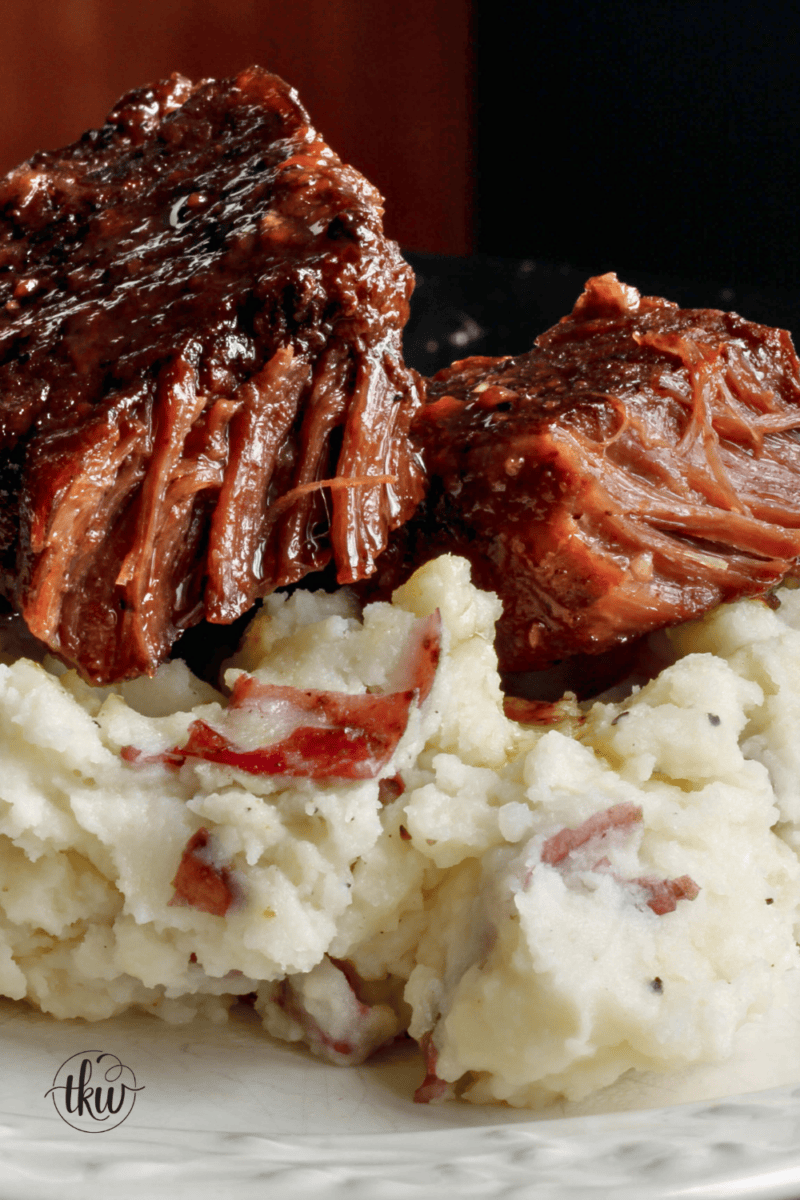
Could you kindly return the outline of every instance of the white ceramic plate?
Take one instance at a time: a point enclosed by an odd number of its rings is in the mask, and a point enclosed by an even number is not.
[[[792,1077],[798,1040],[793,1019],[778,1017],[775,1027],[754,1026],[731,1073],[697,1072],[672,1081],[668,1092],[658,1080],[640,1079],[594,1101],[594,1105],[639,1105],[636,1111],[535,1119],[530,1113],[463,1105],[417,1106],[409,1099],[421,1076],[420,1058],[404,1047],[356,1070],[328,1066],[293,1048],[271,1042],[246,1014],[221,1027],[202,1022],[174,1028],[141,1014],[96,1024],[57,1022],[9,1002],[0,1002],[0,1060],[3,1066],[0,1111],[0,1197],[4,1200],[141,1200],[152,1197],[302,1200],[407,1200],[417,1198],[572,1200],[577,1197],[652,1200],[672,1197],[759,1200],[793,1200],[800,1195],[800,1084],[720,1100],[652,1110],[640,1106],[687,1093],[715,1094],[740,1082],[757,1086],[764,1068],[758,1038],[772,1046],[770,1072],[780,1058]],[[109,1130],[83,1116],[93,1132],[73,1127],[61,1118],[49,1091],[63,1062],[85,1051],[113,1055],[135,1074],[138,1090],[126,1120]],[[66,1092],[55,1094],[63,1113]],[[72,1090],[73,1120],[79,1120]]]

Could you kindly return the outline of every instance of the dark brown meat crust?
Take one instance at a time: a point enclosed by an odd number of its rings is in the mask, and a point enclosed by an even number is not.
[[[166,656],[178,632],[202,618],[229,623],[260,595],[335,560],[340,583],[370,574],[391,530],[411,514],[421,494],[421,470],[409,447],[406,430],[419,399],[414,378],[402,364],[399,344],[414,276],[382,231],[381,197],[361,175],[341,162],[313,129],[294,92],[276,77],[254,67],[232,80],[193,85],[181,76],[123,97],[102,127],[62,151],[38,154],[0,182],[0,590],[23,615],[31,631],[93,681],[106,681],[150,671]]]
[[[609,275],[590,280],[573,313],[537,339],[535,349],[521,357],[466,359],[436,374],[412,431],[431,477],[429,496],[416,517],[396,535],[379,568],[376,584],[386,592],[423,561],[446,550],[468,557],[476,584],[499,592],[505,606],[496,644],[505,671],[532,671],[576,655],[601,652],[653,629],[694,617],[723,601],[763,592],[795,568],[800,542],[800,371],[789,334],[713,310],[682,310],[662,299],[646,298]]]

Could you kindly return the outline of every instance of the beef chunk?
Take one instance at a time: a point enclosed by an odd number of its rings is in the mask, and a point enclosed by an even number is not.
[[[38,154],[0,182],[0,591],[22,614],[33,633],[90,679],[102,682],[153,671],[180,631],[202,619],[230,623],[261,595],[334,561],[341,583],[369,575],[391,529],[411,514],[421,494],[421,471],[406,436],[419,391],[402,362],[399,345],[414,277],[382,230],[381,197],[321,140],[289,86],[254,67],[229,81],[192,83],[179,76],[123,97],[102,127],[63,150]]]
[[[608,275],[591,279],[571,315],[539,337],[530,354],[499,359],[469,358],[437,373],[412,431],[432,478],[424,507],[396,537],[379,567],[378,583],[387,591],[420,562],[446,549],[470,558],[476,583],[499,592],[505,607],[497,634],[501,665],[508,671],[536,670],[579,654],[596,654],[653,629],[694,617],[722,601],[764,592],[796,567],[800,546],[800,368],[789,334],[713,310],[682,310],[663,299],[647,298]]]

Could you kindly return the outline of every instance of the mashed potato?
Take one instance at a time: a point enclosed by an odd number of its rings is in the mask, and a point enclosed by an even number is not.
[[[473,588],[465,561],[446,556],[424,566],[388,603],[358,611],[348,592],[270,596],[226,670],[225,695],[194,679],[181,662],[168,663],[153,678],[96,690],[50,661],[8,660],[0,668],[0,992],[60,1017],[103,1018],[136,1006],[178,1023],[201,1014],[222,1021],[237,997],[250,996],[271,1035],[305,1044],[335,1062],[357,1062],[406,1029],[420,1042],[429,1065],[420,1100],[449,1096],[541,1107],[561,1098],[578,1100],[633,1068],[663,1071],[726,1057],[743,1022],[777,1003],[787,974],[799,965],[796,938],[800,892],[800,592],[784,591],[776,612],[760,601],[742,601],[672,633],[678,660],[625,700],[582,709],[567,699],[550,725],[521,725],[505,717],[492,643],[498,600]],[[254,770],[253,763],[303,723],[301,699],[321,692],[373,699],[387,729],[397,722],[396,697],[407,697],[396,736],[353,771]],[[441,614],[441,656],[428,694],[416,666],[435,611]],[[338,732],[344,759],[358,734],[345,720]],[[315,738],[321,723],[315,708],[308,720]]]

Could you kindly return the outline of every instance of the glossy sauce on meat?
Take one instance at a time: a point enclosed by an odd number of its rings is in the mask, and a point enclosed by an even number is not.
[[[387,591],[421,562],[445,550],[468,557],[478,586],[497,591],[505,603],[496,646],[506,671],[537,670],[575,655],[599,653],[648,631],[696,616],[722,601],[764,592],[795,567],[800,543],[800,369],[789,334],[714,310],[683,310],[664,300],[644,297],[609,275],[591,279],[571,315],[539,337],[530,354],[500,359],[468,358],[436,374],[412,431],[430,474],[430,491],[421,512],[396,536],[379,569],[379,582]]]
[[[180,76],[122,98],[104,125],[62,151],[38,154],[0,183],[0,590],[41,640],[92,680],[103,682],[153,670],[181,630],[203,618],[229,623],[266,592],[335,560],[340,583],[370,574],[391,530],[409,516],[421,495],[421,470],[406,436],[419,393],[399,351],[414,276],[383,233],[381,200],[375,189],[322,142],[290,87],[256,67],[231,81],[192,83]]]

